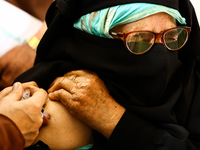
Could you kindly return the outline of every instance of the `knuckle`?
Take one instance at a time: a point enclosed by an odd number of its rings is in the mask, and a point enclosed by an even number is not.
[[[86,81],[87,81],[88,85],[91,86],[95,85],[98,81],[98,80],[97,76],[92,75],[88,77]]]
[[[33,142],[33,140],[26,140],[25,147],[26,147],[30,146]]]
[[[65,97],[66,93],[65,95],[65,90],[63,89],[59,89],[58,91],[54,92],[54,98],[58,100],[61,100],[62,97]]]
[[[30,145],[28,146],[32,145],[32,144],[35,140],[39,134],[39,131],[34,131],[33,133],[32,131],[28,139],[27,140],[27,145]]]
[[[58,90],[57,96],[64,96],[65,94],[65,90],[63,89],[59,89],[61,90]]]
[[[33,121],[32,130],[31,128],[32,133],[33,133],[37,136],[39,134],[39,130],[43,122],[43,118],[41,117],[41,113],[40,116],[39,115],[35,121]]]
[[[40,114],[40,120],[39,118],[37,125],[36,123],[37,127],[36,125],[37,129],[39,129],[43,123],[43,119]],[[39,131],[38,130],[38,132],[39,132]]]
[[[71,93],[74,94],[77,92],[78,89],[75,85],[73,88],[72,86]],[[78,83],[77,82],[77,84],[78,84]]]
[[[41,93],[45,96],[48,97],[48,94],[47,93],[44,89],[40,88]]]
[[[62,86],[61,87],[65,85],[65,77],[61,77],[58,83],[60,85],[58,86]]]
[[[38,129],[35,133],[35,137],[37,137],[39,135],[39,131]]]
[[[33,103],[35,104],[32,104],[32,107],[36,112],[41,111],[41,104],[37,103]]]
[[[38,87],[37,83],[34,81],[30,81],[30,83],[33,87],[34,86]]]
[[[44,93],[46,93],[46,91],[44,89],[40,88],[39,89],[40,91]]]
[[[31,136],[30,141],[31,139],[34,140],[39,134],[39,129],[38,129],[36,130],[35,130],[31,132]]]
[[[73,107],[77,109],[81,107],[82,105],[80,101],[76,101],[75,103],[74,101]]]

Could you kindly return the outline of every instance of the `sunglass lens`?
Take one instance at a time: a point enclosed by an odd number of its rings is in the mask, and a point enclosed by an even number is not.
[[[164,37],[165,43],[169,50],[177,50],[183,47],[185,44],[187,40],[188,34],[186,30],[187,29],[181,28],[176,28],[178,29],[173,29],[165,33]]]

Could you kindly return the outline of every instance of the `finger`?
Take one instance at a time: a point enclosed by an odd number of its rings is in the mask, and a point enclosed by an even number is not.
[[[79,80],[79,77],[83,77],[90,78],[94,76],[96,76],[98,75],[94,72],[87,70],[78,70],[76,71],[72,71],[65,74],[64,76],[72,80],[75,76],[76,78],[76,82],[78,77]]]
[[[57,82],[63,78],[64,77],[58,77],[50,84],[50,88],[51,87]]]
[[[32,94],[33,96],[33,93],[37,91],[35,88],[31,88],[33,89],[30,91],[30,87],[32,86],[38,88],[39,90],[39,88],[36,82],[32,81],[31,82],[27,82],[22,84],[22,86],[24,90],[23,94],[23,98],[26,99],[30,97]]]
[[[54,92],[49,94],[49,96],[50,100],[61,101],[66,107],[68,104],[68,102],[67,102],[69,98],[70,100],[71,94],[63,89],[59,89],[61,90],[58,90]]]
[[[59,89],[59,90],[52,92],[48,94],[49,99],[55,101],[60,101],[60,97],[59,93],[66,92],[68,92],[63,89]]]
[[[13,101],[17,101],[21,100],[23,94],[23,90],[22,86],[20,82],[16,82],[16,84],[15,82],[12,88],[12,91],[6,96],[9,96],[9,99]]]
[[[71,71],[65,74],[65,76],[74,76],[74,75],[78,76],[82,76],[86,74],[86,73],[90,71],[84,70],[74,70],[76,71]]]
[[[24,134],[23,135],[25,139],[25,147],[27,147],[33,144],[33,143],[37,137],[39,133],[39,130],[33,132],[29,132]]]
[[[29,102],[32,103],[39,105],[37,106],[41,108],[42,108],[42,107],[46,102],[48,98],[48,96],[45,90],[32,86],[28,88],[30,88],[31,93],[33,93],[33,95],[29,98],[28,99]]]
[[[33,94],[39,91],[44,89],[37,87],[39,86],[32,85],[34,86],[30,85],[25,86],[27,85],[23,86],[25,87],[24,90],[27,89],[31,90],[30,91],[30,95],[35,95]]]
[[[72,113],[70,110],[72,110],[72,109],[74,106],[74,101],[73,101],[70,93],[66,91],[65,91],[62,89],[59,90],[54,92],[49,95],[50,100],[59,101],[66,107],[66,110],[67,108],[69,112]]]
[[[74,93],[75,89],[75,87],[76,83],[73,81],[65,77],[60,77],[60,78],[56,80],[52,86],[52,87],[49,88],[48,93],[50,93],[56,91],[60,89],[64,89],[69,92],[72,93]]]
[[[33,81],[29,82],[27,82],[22,84],[23,89],[26,89],[30,87],[31,86],[33,86],[38,87],[37,83]]]

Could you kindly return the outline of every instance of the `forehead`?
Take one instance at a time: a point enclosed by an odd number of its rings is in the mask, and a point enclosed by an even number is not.
[[[151,15],[142,19],[126,24],[114,27],[112,30],[113,31],[121,32],[123,33],[127,33],[132,31],[136,31],[145,30],[152,31],[158,33],[159,33],[170,28],[176,27],[176,20],[171,16],[166,13],[156,13],[158,14]]]

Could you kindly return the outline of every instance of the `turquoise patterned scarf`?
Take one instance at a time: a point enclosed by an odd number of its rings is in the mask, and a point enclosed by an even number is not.
[[[170,15],[176,19],[180,24],[186,25],[186,23],[185,18],[182,17],[180,13],[176,10],[165,6],[147,3],[133,3],[131,4],[125,4],[103,9],[98,11],[87,14],[83,16],[74,23],[74,27],[81,30],[89,33],[95,35],[102,37],[112,38],[113,37],[109,35],[109,30],[114,27],[118,25],[120,25],[132,22],[160,12],[164,12]]]
[[[87,145],[83,147],[76,149],[74,150],[90,150],[93,146],[94,145],[91,144]]]

